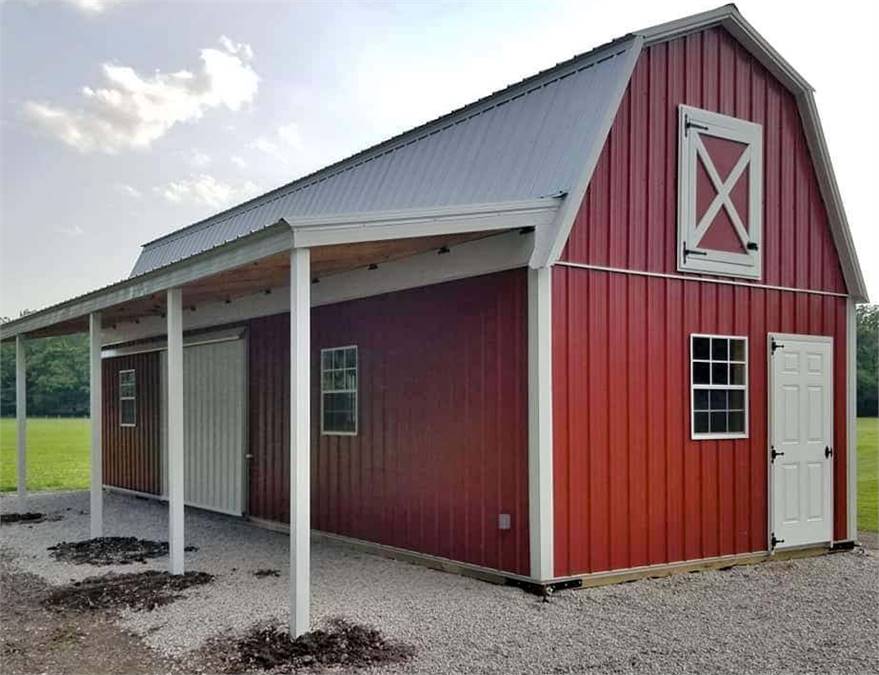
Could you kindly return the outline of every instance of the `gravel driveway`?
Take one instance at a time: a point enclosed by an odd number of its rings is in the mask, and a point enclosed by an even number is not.
[[[312,552],[312,609],[315,623],[338,616],[377,626],[389,637],[409,643],[418,650],[414,662],[396,668],[401,672],[725,672],[879,672],[879,551],[859,550],[814,558],[691,574],[587,590],[558,592],[549,603],[521,591],[364,554],[336,544],[315,541]],[[258,621],[286,617],[288,537],[220,516],[187,510],[186,543],[199,549],[186,555],[187,569],[216,574],[215,583],[187,591],[185,598],[151,612],[124,612],[117,621],[165,658],[183,661],[208,638],[229,630],[241,631]],[[56,584],[96,574],[166,568],[166,557],[142,564],[104,568],[63,564],[49,558],[46,548],[61,541],[88,538],[87,493],[55,494],[29,496],[27,510],[59,514],[61,520],[3,526],[0,535],[2,550],[21,569]],[[105,498],[105,534],[167,539],[167,510],[163,504],[114,494]],[[2,511],[20,510],[13,496],[0,498]],[[280,576],[252,574],[263,569],[279,569]]]

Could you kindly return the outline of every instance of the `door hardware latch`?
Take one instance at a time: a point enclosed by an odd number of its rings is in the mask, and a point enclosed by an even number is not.
[[[831,447],[827,446],[825,448],[824,455],[825,453],[825,458],[829,458],[833,455],[833,451]]]
[[[752,251],[758,251],[759,247],[757,243],[755,242],[749,242],[746,247],[747,250]]]
[[[771,536],[771,548],[775,548],[779,543],[784,543],[785,541],[784,539],[780,539],[776,538],[774,531]]]
[[[771,461],[774,462],[777,456],[782,456],[786,453],[780,452],[775,450],[774,446],[771,446]]]

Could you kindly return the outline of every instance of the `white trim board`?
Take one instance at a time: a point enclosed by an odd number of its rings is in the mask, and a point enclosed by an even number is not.
[[[580,263],[557,261],[555,265],[569,268],[648,277],[736,286],[750,288],[809,294],[845,298],[850,297],[846,294],[826,291],[795,288],[728,279],[720,279],[689,275],[654,272]]]

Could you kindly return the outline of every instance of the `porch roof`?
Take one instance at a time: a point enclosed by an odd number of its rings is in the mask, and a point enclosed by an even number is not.
[[[311,275],[318,278],[405,258],[436,249],[459,245],[508,230],[523,228],[545,228],[555,219],[562,198],[548,198],[513,202],[361,214],[343,214],[321,219],[303,219],[290,223],[282,219],[262,230],[202,253],[134,277],[123,280],[0,325],[0,341],[26,334],[36,337],[69,334],[88,330],[89,313],[100,311],[104,329],[123,322],[165,315],[165,291],[172,288],[182,288],[184,306],[191,307],[205,303],[227,301],[289,285],[289,250],[295,247],[311,247]]]

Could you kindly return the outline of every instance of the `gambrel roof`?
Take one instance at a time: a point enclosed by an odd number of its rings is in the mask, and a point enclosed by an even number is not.
[[[131,273],[133,277],[193,256],[280,222],[294,224],[298,218],[314,222],[318,217],[510,202],[565,196],[553,231],[538,239],[531,266],[547,265],[558,258],[642,47],[715,26],[722,26],[795,94],[849,291],[859,301],[867,296],[810,86],[743,18],[733,4],[717,9],[641,30],[578,56],[444,116],[256,198],[146,244]]]
[[[633,39],[623,39],[577,57],[465,107],[220,214],[146,244],[131,274],[135,276],[209,249],[284,220],[292,223],[298,218],[360,213],[518,201],[554,196],[569,192],[582,172],[583,160],[603,136],[601,126],[620,97],[616,94],[631,72]]]

